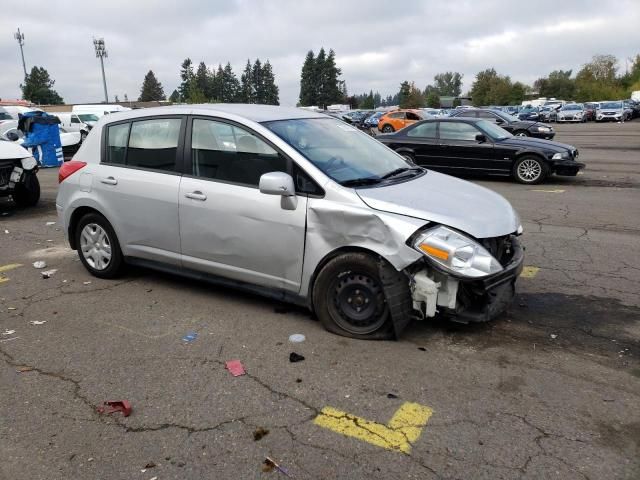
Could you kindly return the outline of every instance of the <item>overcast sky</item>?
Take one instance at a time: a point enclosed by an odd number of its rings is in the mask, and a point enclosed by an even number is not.
[[[295,105],[298,98],[300,68],[308,49],[334,48],[350,94],[379,90],[383,95],[397,93],[401,81],[408,79],[423,89],[437,73],[449,70],[463,72],[465,93],[479,70],[494,66],[498,72],[529,84],[556,69],[577,69],[597,52],[617,55],[622,72],[625,68],[625,59],[640,52],[640,0],[540,0],[525,2],[481,0],[463,1],[317,0],[313,1],[183,0],[178,2],[141,0],[73,1],[35,1],[6,4],[0,17],[0,99],[20,98],[19,85],[23,75],[18,45],[13,35],[18,26],[25,35],[25,58],[28,71],[33,65],[44,66],[56,81],[55,88],[67,103],[97,102],[103,99],[99,62],[94,53],[92,37],[104,37],[109,54],[105,64],[109,97],[137,99],[144,74],[152,68],[168,96],[178,84],[180,63],[188,56],[196,64],[202,60],[210,67],[230,61],[238,77],[247,59],[271,60],[283,105]]]

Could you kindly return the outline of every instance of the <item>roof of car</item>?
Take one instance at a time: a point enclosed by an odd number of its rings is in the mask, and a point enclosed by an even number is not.
[[[192,104],[188,105],[177,105],[147,108],[121,112],[115,112],[109,115],[109,119],[120,120],[156,115],[189,114],[195,114],[214,115],[218,113],[233,115],[257,122],[263,122],[281,120],[311,118],[327,118],[327,115],[309,110],[298,108],[267,105],[245,104]]]

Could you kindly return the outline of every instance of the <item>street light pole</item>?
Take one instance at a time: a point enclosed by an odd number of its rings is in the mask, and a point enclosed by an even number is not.
[[[96,57],[100,59],[104,92],[105,99],[105,103],[108,103],[108,98],[106,80],[103,59],[108,56],[105,46],[104,39],[100,38],[101,39],[95,39],[95,37],[93,41],[96,55]]]
[[[14,35],[14,38],[18,41],[20,48],[22,62],[24,73],[25,78],[27,77],[27,73],[23,50],[24,40],[24,33],[21,33],[19,27],[17,31]]]

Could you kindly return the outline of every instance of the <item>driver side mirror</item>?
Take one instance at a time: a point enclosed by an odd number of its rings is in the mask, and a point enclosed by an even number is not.
[[[259,180],[259,189],[261,193],[271,195],[278,195],[286,197],[295,196],[295,188],[293,179],[289,174],[282,172],[270,172],[262,175]]]
[[[485,135],[483,134],[477,134],[475,138],[476,141],[480,143],[483,143],[487,141],[487,139]]]

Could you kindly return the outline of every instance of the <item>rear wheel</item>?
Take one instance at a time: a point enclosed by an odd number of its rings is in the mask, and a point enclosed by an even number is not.
[[[384,133],[390,133],[394,132],[394,128],[391,125],[387,124],[383,126],[382,131]]]
[[[15,190],[12,195],[14,202],[20,207],[28,207],[36,205],[38,203],[40,196],[40,186],[39,181],[35,173],[25,173],[24,181],[21,183],[16,185]]]
[[[532,156],[525,156],[516,161],[513,169],[512,174],[516,181],[525,184],[537,184],[543,181],[548,176],[548,166],[542,159]]]
[[[353,338],[366,339],[383,339],[392,337],[392,325],[390,311],[387,304],[382,282],[380,278],[378,265],[375,259],[365,253],[349,253],[337,257],[329,261],[320,272],[313,288],[313,302],[316,315],[327,330],[336,334]]]
[[[110,223],[101,215],[97,213],[90,213],[83,216],[76,227],[76,244],[81,262],[92,275],[101,278],[115,278],[121,273],[124,262],[116,235]]]

